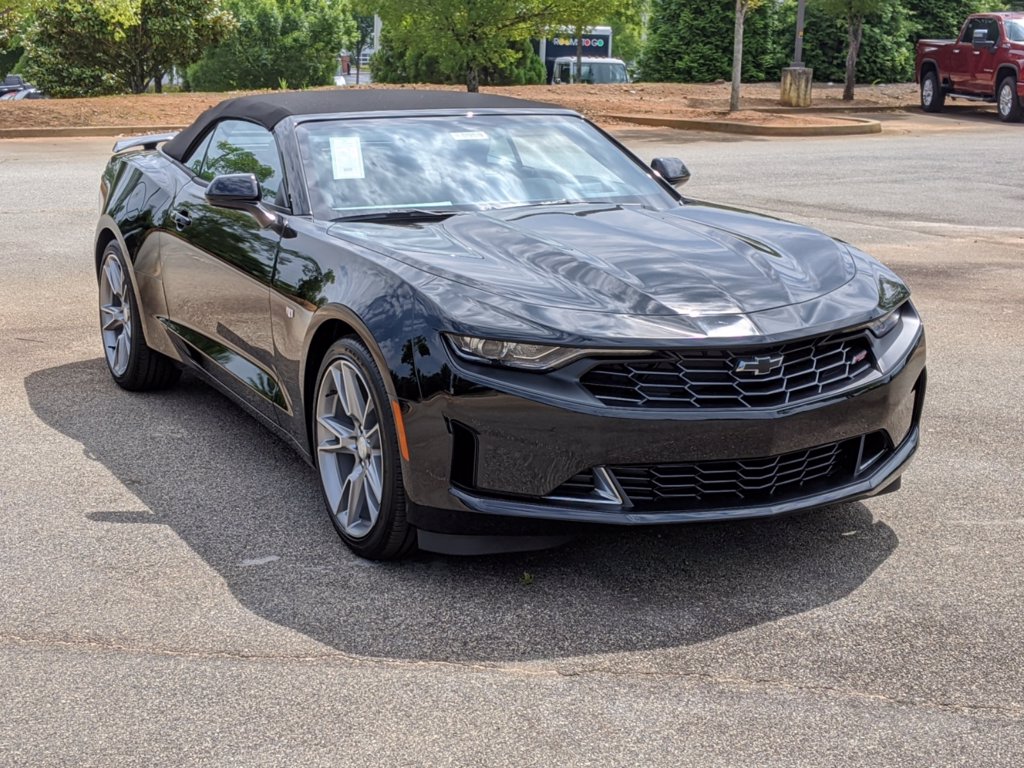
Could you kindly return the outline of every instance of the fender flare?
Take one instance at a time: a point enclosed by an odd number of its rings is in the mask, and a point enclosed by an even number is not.
[[[931,65],[935,70],[937,78],[939,82],[939,86],[942,87],[942,70],[937,61],[933,58],[927,58],[922,60],[917,70],[917,79],[919,83],[922,82],[923,77],[922,73],[927,65]]]
[[[398,400],[391,374],[391,368],[372,332],[355,311],[344,305],[330,302],[318,309],[314,315],[304,338],[300,369],[304,381],[310,365],[309,354],[313,340],[320,328],[327,322],[334,320],[340,321],[354,330],[362,343],[366,346],[382,375],[387,395],[393,400]]]
[[[103,213],[100,218],[96,228],[93,242],[95,275],[98,283],[102,256],[107,244],[112,241],[116,241],[123,256],[129,273],[130,282],[137,306],[142,310],[143,306],[139,286],[134,267],[135,253],[131,252],[117,224],[109,214]],[[152,346],[147,335],[146,323],[142,322],[143,337],[148,346]],[[103,233],[108,231],[113,235],[113,239],[103,237]],[[101,242],[104,242],[103,248],[99,247]]]
[[[1007,71],[1011,71],[1019,84],[1020,80],[1020,72],[1019,65],[1014,62],[1008,61],[1004,61],[997,67],[993,84],[994,88],[993,95],[998,99],[998,90],[1001,83],[1005,76]]]

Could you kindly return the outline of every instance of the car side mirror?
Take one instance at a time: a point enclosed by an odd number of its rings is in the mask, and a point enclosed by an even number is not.
[[[277,225],[279,216],[262,205],[262,187],[256,176],[250,173],[221,174],[210,181],[204,195],[211,206],[244,211],[255,217],[262,227],[271,227]]]
[[[217,175],[208,185],[205,196],[211,205],[229,207],[231,203],[258,203],[263,195],[260,183],[255,175],[250,173]]]
[[[974,48],[995,48],[995,41],[988,40],[988,31],[983,29],[975,29],[972,40],[972,44]]]
[[[667,158],[656,158],[651,162],[651,167],[660,177],[673,186],[678,187],[686,183],[690,179],[691,175],[688,169],[680,158],[669,157]]]

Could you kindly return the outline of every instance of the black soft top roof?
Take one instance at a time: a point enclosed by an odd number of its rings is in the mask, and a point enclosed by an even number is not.
[[[282,120],[291,116],[395,111],[515,109],[558,109],[557,105],[486,94],[450,91],[400,89],[351,90],[338,89],[255,95],[228,99],[202,113],[193,124],[162,146],[163,152],[178,161],[183,160],[196,140],[214,123],[226,119],[241,119],[256,123],[270,130]]]

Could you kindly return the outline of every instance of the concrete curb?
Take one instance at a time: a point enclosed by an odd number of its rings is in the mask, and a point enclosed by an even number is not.
[[[860,113],[885,113],[915,110],[921,110],[918,105],[850,105],[846,106],[838,105],[830,106],[790,107],[779,106],[767,107],[757,107],[743,108],[748,111],[776,114],[818,114],[847,113],[853,114]]]
[[[126,135],[142,135],[156,133],[163,133],[183,130],[184,126],[149,125],[151,126],[99,126],[40,128],[0,128],[0,139],[55,138],[78,137],[114,137]]]
[[[882,129],[881,122],[864,118],[844,117],[833,117],[847,124],[827,126],[773,126],[715,120],[688,119],[651,115],[628,115],[606,114],[601,118],[637,124],[681,129],[749,135],[789,137],[838,136],[870,134],[880,133]]]

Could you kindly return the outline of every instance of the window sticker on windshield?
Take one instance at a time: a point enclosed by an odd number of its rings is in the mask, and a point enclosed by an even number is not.
[[[355,179],[365,179],[365,173],[359,137],[343,136],[331,136],[330,145],[334,180]]]
[[[486,140],[488,136],[484,131],[466,131],[464,132],[451,132],[450,135],[454,140],[459,141]]]

